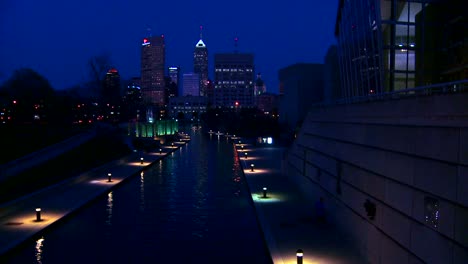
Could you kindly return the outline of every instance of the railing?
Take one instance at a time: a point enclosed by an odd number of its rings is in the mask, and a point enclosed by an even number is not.
[[[426,96],[438,94],[444,94],[455,93],[468,92],[468,79],[463,80],[445,83],[436,84],[432,85],[400,90],[378,94],[368,94],[370,95],[356,97],[339,99],[328,103],[324,103],[314,104],[313,106],[335,105],[338,104],[348,104],[368,102],[372,101],[391,100],[412,97]]]

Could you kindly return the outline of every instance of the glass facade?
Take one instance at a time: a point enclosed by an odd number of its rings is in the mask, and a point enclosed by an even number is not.
[[[343,96],[349,98],[378,94],[415,87],[416,69],[416,55],[419,49],[424,49],[416,42],[416,33],[424,35],[424,25],[418,25],[417,15],[424,17],[424,9],[431,0],[410,1],[396,0],[341,0],[339,8],[335,33],[338,40],[338,55],[342,79],[341,84]]]

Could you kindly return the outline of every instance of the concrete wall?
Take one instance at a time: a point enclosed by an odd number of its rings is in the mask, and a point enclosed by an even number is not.
[[[451,94],[390,101],[320,107],[315,108],[310,111],[296,140],[288,152],[286,172],[298,185],[311,202],[324,197],[332,220],[355,240],[370,263],[468,263],[468,94]],[[374,219],[369,218],[364,206],[366,199],[376,205],[376,214]],[[437,225],[425,219],[437,211]],[[430,204],[438,206],[429,210]]]

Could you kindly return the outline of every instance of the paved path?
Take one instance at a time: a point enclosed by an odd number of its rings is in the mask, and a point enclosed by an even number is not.
[[[157,152],[153,153],[134,153],[121,159],[110,162],[102,166],[73,178],[67,180],[11,202],[4,204],[0,204],[0,256],[34,236],[36,234],[60,220],[77,209],[85,205],[99,196],[103,195],[123,181],[143,171],[146,167],[170,153],[176,150],[189,141],[185,140],[163,148],[161,153]],[[36,208],[41,208],[41,221],[37,221]],[[108,173],[111,173],[111,182],[108,182]],[[144,157],[142,165],[140,157]]]
[[[238,156],[250,189],[258,218],[273,260],[275,264],[292,263],[297,263],[296,251],[301,248],[304,252],[303,263],[325,263],[329,264],[342,263],[367,263],[364,259],[360,257],[349,238],[338,231],[332,224],[316,222],[313,211],[315,206],[301,196],[299,189],[282,173],[282,162],[285,149],[268,145],[255,147],[251,144],[245,144],[242,150],[239,140],[234,140]],[[267,187],[267,198],[263,198],[263,187]],[[251,171],[251,164],[254,164],[254,172]],[[248,153],[246,160],[244,152]]]

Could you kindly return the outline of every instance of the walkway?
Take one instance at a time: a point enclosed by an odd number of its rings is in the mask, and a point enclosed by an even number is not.
[[[73,178],[64,181],[14,201],[0,205],[0,256],[29,239],[41,231],[50,226],[101,195],[103,195],[123,181],[137,174],[142,173],[146,167],[181,147],[189,141],[188,137],[182,135],[181,140],[173,145],[163,147],[161,152],[149,153],[134,153],[121,159],[110,162],[102,166]],[[36,208],[41,208],[40,217],[41,221],[37,221],[37,215]],[[109,183],[109,174],[110,173],[111,180]]]
[[[367,263],[364,259],[359,256],[348,237],[339,232],[332,224],[317,222],[314,217],[314,205],[302,198],[298,188],[281,173],[284,148],[274,147],[267,145],[255,147],[251,144],[239,143],[239,139],[234,140],[240,162],[247,180],[260,224],[274,264],[297,263],[296,250],[303,249],[303,263],[325,263],[329,264],[344,263]],[[263,198],[263,187],[267,188],[267,198]],[[252,163],[255,167],[252,173]]]

